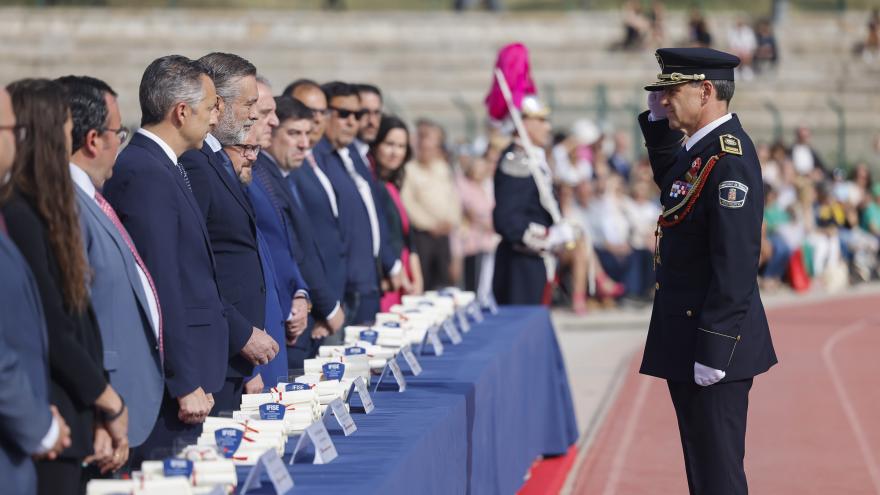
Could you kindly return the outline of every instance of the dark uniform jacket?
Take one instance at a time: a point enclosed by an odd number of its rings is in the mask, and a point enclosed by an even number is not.
[[[763,210],[763,187],[760,167],[753,144],[735,116],[703,137],[688,152],[682,144],[683,133],[669,129],[667,120],[649,122],[645,111],[639,118],[656,182],[660,188],[664,211],[656,266],[657,288],[641,373],[677,381],[692,382],[694,361],[726,372],[725,382],[746,379],[766,371],[777,362],[757,284]]]
[[[526,247],[522,240],[531,223],[539,224],[549,228],[553,223],[551,215],[541,204],[538,188],[528,166],[528,156],[522,148],[512,144],[501,156],[494,178],[496,204],[493,213],[493,221],[495,229],[502,239],[497,249],[493,282],[494,296],[499,304],[540,304],[546,282],[546,270],[539,254]]]

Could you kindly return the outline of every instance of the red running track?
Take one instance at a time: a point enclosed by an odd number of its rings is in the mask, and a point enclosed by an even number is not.
[[[880,296],[875,295],[777,309],[769,312],[771,330],[780,364],[757,378],[751,392],[745,465],[751,493],[778,495],[880,495],[880,323]],[[581,495],[606,495],[687,494],[685,472],[674,412],[664,381],[637,374],[641,353],[632,360],[631,371],[584,460],[576,469],[573,494]]]

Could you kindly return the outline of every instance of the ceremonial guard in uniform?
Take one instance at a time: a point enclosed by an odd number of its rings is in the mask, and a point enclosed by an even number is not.
[[[501,155],[494,179],[496,205],[493,214],[494,228],[502,237],[496,253],[493,280],[493,291],[498,304],[549,304],[551,283],[555,277],[556,261],[554,253],[575,241],[575,229],[560,220],[559,207],[552,188],[552,174],[547,162],[544,150],[550,140],[549,108],[536,96],[529,72],[528,53],[522,44],[511,44],[501,50],[496,67],[496,81],[487,98],[490,117],[515,130],[516,134],[511,145]]]
[[[743,465],[748,397],[754,376],[766,371],[777,362],[757,283],[763,209],[763,191],[760,165],[752,142],[735,115],[727,112],[734,88],[734,69],[740,62],[736,56],[707,48],[658,49],[657,55],[661,70],[657,81],[647,86],[649,111],[639,116],[655,180],[661,191],[663,213],[658,221],[655,257],[656,293],[641,373],[666,379],[678,419],[690,494],[747,494],[747,485]]]

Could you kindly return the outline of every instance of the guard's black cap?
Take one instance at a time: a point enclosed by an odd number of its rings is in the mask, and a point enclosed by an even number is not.
[[[707,48],[661,48],[656,51],[656,57],[661,69],[658,80],[643,88],[648,91],[660,90],[665,87],[693,81],[712,80],[734,80],[734,70],[740,63],[740,59],[734,55],[724,52]]]

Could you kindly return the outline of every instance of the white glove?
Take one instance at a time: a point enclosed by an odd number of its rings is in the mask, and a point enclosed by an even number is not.
[[[726,376],[726,372],[708,367],[698,362],[694,362],[694,379],[697,384],[704,387],[712,385],[720,381]]]
[[[647,104],[650,112],[649,117],[649,121],[655,121],[667,119],[667,112],[665,108],[661,103],[661,100],[663,95],[663,91],[650,91],[648,94]]]
[[[548,229],[543,225],[535,223],[530,223],[523,236],[523,243],[529,248],[535,251],[544,251],[550,248],[548,240]]]
[[[574,231],[569,223],[560,223],[554,225],[549,228],[549,232],[547,238],[547,242],[552,249],[570,242],[574,242],[575,238]]]

